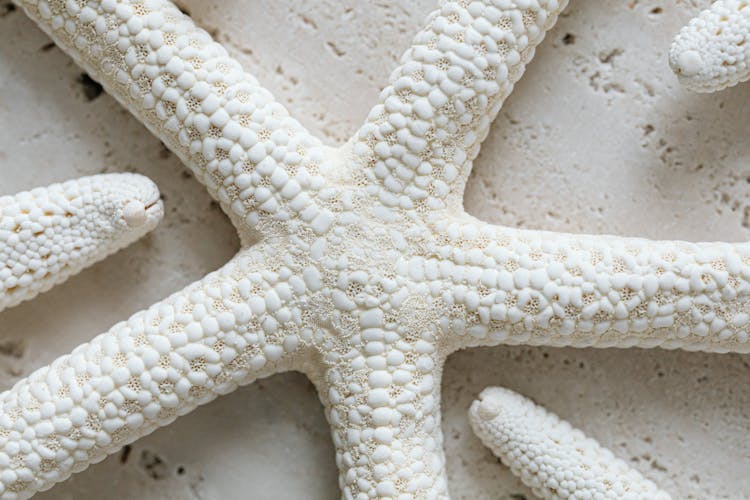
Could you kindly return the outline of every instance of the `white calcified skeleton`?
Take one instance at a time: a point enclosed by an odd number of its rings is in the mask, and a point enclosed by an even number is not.
[[[440,420],[440,376],[446,355],[464,347],[505,344],[682,348],[718,352],[750,352],[747,330],[750,308],[750,248],[747,244],[664,242],[606,236],[584,236],[496,227],[472,218],[462,210],[462,194],[471,166],[497,112],[566,2],[551,0],[448,1],[431,14],[362,127],[348,143],[338,148],[326,147],[299,124],[205,32],[166,0],[19,1],[32,18],[179,156],[219,202],[238,230],[243,249],[225,266],[35,372],[0,396],[0,488],[6,498],[21,498],[46,488],[237,386],[285,370],[302,370],[316,384],[332,430],[344,498],[447,498]]]
[[[138,239],[156,227],[163,214],[159,191],[153,182],[141,175],[127,173],[95,175],[22,192],[15,195],[0,197],[0,311],[36,296]]]
[[[484,390],[471,406],[469,413],[473,430],[487,447],[507,465],[538,497],[546,499],[631,499],[669,500],[670,496],[595,441],[570,425],[523,396],[504,388],[491,387]]]
[[[682,84],[692,90],[699,92],[713,92],[732,86],[750,79],[750,3],[746,0],[718,0],[692,20],[677,35],[671,47],[669,56],[670,64]]]

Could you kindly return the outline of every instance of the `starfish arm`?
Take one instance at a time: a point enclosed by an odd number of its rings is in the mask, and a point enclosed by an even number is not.
[[[670,65],[682,84],[691,90],[698,92],[714,92],[732,86],[750,79],[750,33],[750,4],[744,0],[718,0],[683,27],[672,43],[669,56]]]
[[[362,331],[364,354],[352,354],[349,362],[341,362],[329,368],[322,383],[317,383],[326,411],[332,430],[342,498],[448,498],[443,439],[440,424],[440,368],[445,360],[430,343],[427,334],[412,336],[423,341],[403,351],[405,342],[393,342],[398,336],[394,331],[371,328]]]
[[[402,196],[401,204],[422,206],[425,211],[446,205],[461,207],[464,186],[479,148],[503,102],[523,73],[535,50],[566,5],[568,0],[533,0],[521,2],[494,0],[475,1],[457,0],[447,2],[429,16],[427,27],[417,34],[410,49],[403,55],[400,66],[392,73],[389,84],[382,92],[378,103],[370,112],[367,121],[352,140],[353,152],[360,170],[354,174],[362,177],[362,183],[374,185],[385,201],[395,205]]]
[[[239,228],[246,224],[255,227],[262,213],[285,221],[305,203],[303,189],[313,188],[323,180],[316,174],[323,156],[323,146],[305,130],[269,92],[203,30],[199,28],[171,2],[164,0],[107,0],[83,2],[56,0],[17,0],[27,13],[57,44],[179,156],[220,203]]]
[[[133,242],[155,228],[164,213],[156,185],[144,176],[126,173],[96,175],[19,193],[13,196],[0,196],[0,310],[13,306],[51,288],[91,265]]]
[[[292,294],[288,284],[265,266],[273,252],[266,248],[264,253],[246,250],[222,268],[183,290],[116,325],[112,329],[33,373],[0,396],[0,497],[25,498],[103,459],[125,444],[145,435],[240,385],[291,367],[292,353],[302,354],[292,312],[284,299]]]
[[[517,476],[541,498],[548,499],[583,498],[614,499],[639,499],[668,500],[670,496],[599,444],[596,440],[587,437],[579,430],[521,395],[500,387],[492,387],[484,390],[472,405],[469,412],[472,428],[479,438]]]
[[[421,267],[445,282],[433,288],[441,291],[443,308],[439,320],[447,337],[458,348],[474,345],[519,344],[588,347],[658,347],[721,352],[750,352],[750,244],[695,243],[600,236],[575,235],[504,228],[472,220],[468,217],[442,222],[435,227],[440,235],[431,252],[436,258]]]

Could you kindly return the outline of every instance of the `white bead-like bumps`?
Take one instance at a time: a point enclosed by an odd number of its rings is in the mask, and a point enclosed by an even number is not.
[[[215,41],[167,0],[20,0],[27,13],[186,163],[232,219],[243,246],[237,255],[219,270],[132,317],[29,376],[0,396],[0,496],[21,499],[64,479],[136,439],[240,385],[285,370],[300,370],[314,380],[331,426],[343,498],[448,498],[440,422],[440,377],[446,355],[458,349],[479,345],[509,344],[680,348],[711,351],[750,352],[750,248],[749,244],[654,242],[645,239],[571,235],[498,227],[475,220],[461,206],[465,182],[494,117],[566,2],[555,0],[456,0],[443,2],[416,37],[359,131],[341,148],[328,147],[310,134]],[[130,205],[126,218],[137,226],[141,206]]]
[[[123,209],[123,219],[128,226],[133,228],[141,226],[148,220],[147,208],[144,203],[139,200],[133,200],[128,202]]]
[[[683,85],[696,92],[713,92],[732,86],[750,79],[750,2],[746,0],[718,0],[692,20],[681,30],[672,43],[669,56],[670,65]]]
[[[126,173],[122,174],[104,174],[81,178],[0,198],[0,310],[28,300],[133,242],[156,227],[163,214],[159,191],[153,182],[141,175]]]
[[[670,496],[595,441],[528,399],[510,390],[498,387],[491,387],[483,390],[478,399],[472,403],[469,414],[473,430],[482,441],[517,476],[541,498],[559,500],[570,499],[627,500],[669,500]]]

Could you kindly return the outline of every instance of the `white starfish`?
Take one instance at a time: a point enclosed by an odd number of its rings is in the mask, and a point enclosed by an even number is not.
[[[699,92],[712,92],[736,85],[750,79],[750,2],[743,0],[718,0],[683,27],[672,43],[669,56],[670,65],[677,75],[681,83],[691,90]]]
[[[153,182],[141,175],[126,173],[95,175],[22,192],[15,195],[0,197],[0,311],[36,296],[138,239],[156,227],[164,212],[158,190]]]
[[[670,496],[599,444],[596,440],[586,437],[582,432],[530,400],[510,390],[498,387],[491,387],[483,390],[478,399],[473,402],[469,411],[472,428],[484,444],[529,487],[541,498],[548,499],[588,498],[605,499],[637,499],[668,500]]]
[[[237,386],[284,370],[302,370],[316,384],[332,429],[344,498],[438,498],[447,496],[439,407],[441,366],[449,353],[467,346],[507,344],[662,347],[714,351],[750,352],[746,328],[750,306],[750,246],[719,243],[652,242],[641,239],[558,234],[490,226],[467,215],[462,208],[462,193],[474,159],[496,113],[565,3],[552,0],[449,1],[429,17],[363,127],[341,148],[326,147],[310,134],[217,43],[165,0],[107,0],[86,2],[30,0],[21,3],[31,17],[180,157],[216,197],[237,228],[243,248],[227,265],[40,369],[0,396],[0,487],[7,498],[24,497],[45,488]]]

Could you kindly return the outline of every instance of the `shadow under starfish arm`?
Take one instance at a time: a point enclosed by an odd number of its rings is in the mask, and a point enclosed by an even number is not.
[[[528,399],[510,390],[498,387],[491,387],[483,390],[478,399],[472,403],[469,413],[472,428],[483,443],[497,456],[538,496],[545,499],[564,499],[573,498],[670,500],[670,496],[599,444],[596,440],[586,437],[582,432]]]
[[[132,243],[155,228],[163,216],[163,208],[158,189],[152,181],[141,175],[125,173],[95,175],[26,191],[10,196],[0,196],[0,311],[34,297],[60,283],[89,266]]]
[[[445,219],[435,226],[439,235],[434,251],[436,258],[432,265],[448,282],[442,285],[445,297],[451,297],[440,319],[447,341],[457,348],[481,345],[514,344],[584,347],[656,347],[718,352],[750,352],[750,243],[700,243],[652,240],[599,235],[578,235],[506,228],[475,221],[468,217],[451,221]],[[460,294],[446,292],[457,287],[463,290]]]

